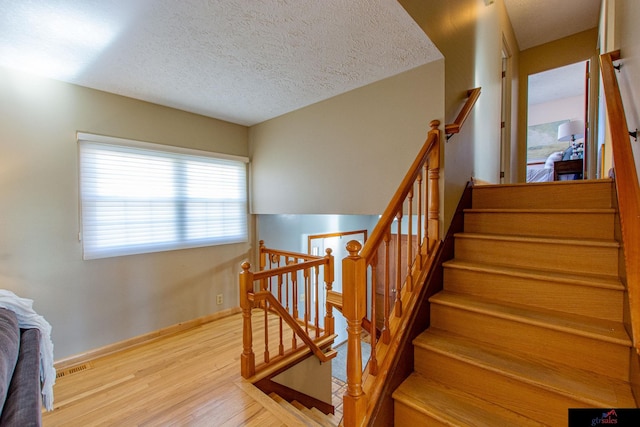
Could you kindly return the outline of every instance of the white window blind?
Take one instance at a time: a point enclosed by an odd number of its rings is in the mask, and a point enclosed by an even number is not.
[[[246,158],[227,156],[219,157],[212,153],[94,135],[78,133],[79,164],[83,258],[90,259],[241,242],[247,242],[247,215]]]

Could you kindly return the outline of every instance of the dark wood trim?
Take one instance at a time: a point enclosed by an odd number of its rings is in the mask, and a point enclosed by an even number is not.
[[[281,397],[289,402],[296,401],[308,408],[314,407],[316,408],[325,414],[334,414],[335,410],[334,406],[308,395],[273,381],[269,378],[265,378],[253,384],[259,389],[266,394],[274,393]]]

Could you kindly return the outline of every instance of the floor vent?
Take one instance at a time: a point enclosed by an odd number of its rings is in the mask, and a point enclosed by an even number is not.
[[[75,373],[80,372],[87,370],[91,368],[91,364],[89,363],[85,363],[78,365],[62,370],[57,371],[56,376],[56,378],[59,378],[71,375]]]

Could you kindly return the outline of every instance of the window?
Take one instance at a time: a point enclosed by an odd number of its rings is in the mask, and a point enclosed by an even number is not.
[[[247,219],[246,158],[219,155],[212,153],[88,134],[78,133],[79,153],[80,205],[81,211],[83,258],[90,259],[241,242],[247,242]]]

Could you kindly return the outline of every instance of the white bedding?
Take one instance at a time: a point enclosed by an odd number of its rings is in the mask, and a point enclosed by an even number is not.
[[[535,169],[527,169],[527,175],[526,182],[546,182],[553,181],[554,173],[554,169],[540,168]]]
[[[555,152],[548,156],[546,160],[543,168],[534,168],[536,167],[527,168],[527,175],[526,182],[549,182],[554,180],[554,162],[562,160],[563,155],[563,151],[558,151],[560,152]]]

